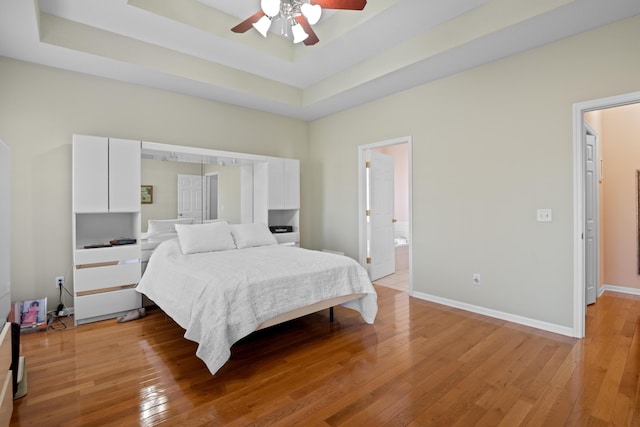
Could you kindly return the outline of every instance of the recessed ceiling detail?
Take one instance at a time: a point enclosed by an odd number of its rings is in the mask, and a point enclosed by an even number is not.
[[[310,48],[278,36],[264,38],[256,30],[237,35],[229,30],[261,9],[261,0],[45,0],[0,0],[0,55],[50,66],[162,89],[306,120],[312,120],[517,53],[622,19],[640,14],[640,2],[636,0],[605,2],[601,0],[401,0],[369,1],[364,10],[326,11],[312,30],[321,42]]]

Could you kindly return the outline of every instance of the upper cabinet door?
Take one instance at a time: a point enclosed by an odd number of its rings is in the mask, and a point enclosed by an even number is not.
[[[140,141],[109,138],[109,159],[108,166],[109,172],[108,176],[109,186],[109,212],[136,212],[140,210],[140,185],[141,145]]]
[[[299,160],[293,159],[284,159],[284,209],[300,209],[300,171]]]
[[[300,173],[299,160],[292,159],[268,157],[269,210],[277,210],[300,209]]]
[[[72,179],[73,185],[73,211],[79,213],[85,213],[108,212],[108,193],[109,189],[108,174],[109,156],[108,138],[82,135],[74,135],[72,153],[73,175]]]
[[[268,201],[269,209],[275,210],[280,209],[285,209],[284,190],[284,159],[282,158],[268,157]]]

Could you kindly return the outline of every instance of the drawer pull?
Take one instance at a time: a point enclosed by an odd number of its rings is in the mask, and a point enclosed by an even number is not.
[[[81,269],[90,268],[101,267],[118,265],[119,261],[110,261],[108,262],[103,262],[87,264],[82,264],[76,265],[76,269]]]
[[[110,266],[130,264],[136,264],[140,263],[140,259],[126,259],[128,260],[112,261],[94,263],[80,264],[76,265],[76,269],[81,269],[101,267]]]
[[[112,287],[83,291],[76,292],[76,296],[83,296],[109,292],[122,290],[134,288],[137,284],[130,284],[128,285],[124,285]]]

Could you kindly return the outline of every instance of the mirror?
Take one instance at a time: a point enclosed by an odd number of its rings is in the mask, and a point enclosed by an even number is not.
[[[153,202],[141,204],[141,231],[146,233],[149,219],[171,219],[193,217],[196,224],[206,220],[223,219],[231,223],[253,222],[253,162],[265,162],[266,158],[259,156],[143,142],[141,166],[141,185],[152,186]]]

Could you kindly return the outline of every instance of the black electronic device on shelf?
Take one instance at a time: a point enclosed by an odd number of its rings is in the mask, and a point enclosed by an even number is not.
[[[293,232],[293,226],[283,225],[280,225],[276,226],[270,226],[269,228],[272,233],[289,233]]]
[[[130,238],[117,238],[115,239],[114,239],[109,242],[112,246],[127,245],[134,244],[136,243],[136,239]]]

